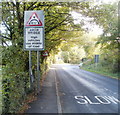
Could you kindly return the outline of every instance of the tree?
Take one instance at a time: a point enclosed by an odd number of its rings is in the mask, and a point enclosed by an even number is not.
[[[5,27],[6,29],[6,33],[4,33],[0,34],[2,38],[3,58],[4,71],[3,72],[3,86],[4,92],[3,90],[4,100],[4,107],[3,112],[5,113],[10,112],[14,112],[18,111],[19,108],[26,96],[25,96],[28,92],[29,87],[28,66],[29,62],[28,61],[28,52],[24,51],[23,48],[23,43],[24,15],[24,11],[27,10],[44,10],[45,16],[45,39],[46,49],[53,55],[52,51],[57,52],[58,48],[62,41],[64,41],[69,38],[71,34],[72,36],[72,32],[73,30],[77,31],[81,28],[77,26],[73,23],[73,19],[71,16],[70,12],[72,5],[72,3],[54,2],[28,2],[30,3],[23,2],[19,2],[13,1],[15,2],[2,2],[2,23]],[[41,65],[42,65],[44,61],[44,57],[41,57]],[[33,63],[33,64],[32,68],[35,70],[36,65]],[[78,4],[74,2],[74,5],[78,6]],[[35,62],[35,55],[33,61],[34,62]],[[36,53],[32,52],[34,56]]]

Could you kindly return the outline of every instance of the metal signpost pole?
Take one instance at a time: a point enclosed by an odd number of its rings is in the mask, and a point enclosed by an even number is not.
[[[32,89],[32,67],[31,69],[32,65],[31,52],[30,50],[29,52],[29,70],[30,82],[30,89]]]
[[[95,62],[96,68],[97,68],[99,61],[99,55],[95,55]]]
[[[38,88],[37,92],[39,95],[40,89],[40,53],[41,52],[37,51],[37,88]]]

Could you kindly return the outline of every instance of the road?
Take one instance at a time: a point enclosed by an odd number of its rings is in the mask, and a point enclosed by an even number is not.
[[[54,65],[51,68],[52,71],[56,77],[57,85],[57,90],[58,96],[59,98],[57,99],[58,103],[58,110],[63,113],[119,113],[120,111],[118,111],[119,106],[120,102],[118,98],[118,86],[120,83],[120,81],[118,80],[103,76],[90,72],[80,69],[79,68],[79,67],[75,65],[64,64]]]
[[[86,115],[86,113],[92,115],[92,113],[96,115],[100,114],[101,115],[101,113],[105,115],[118,115],[120,112],[118,109],[120,104],[120,99],[118,95],[119,93],[118,87],[120,86],[120,81],[112,78],[107,77],[97,74],[80,69],[77,65],[63,64],[56,64],[52,65],[49,71],[46,76],[46,78],[42,87],[42,91],[37,100],[30,104],[31,108],[26,111],[26,113],[61,113],[64,115],[64,113],[79,113],[76,115]]]

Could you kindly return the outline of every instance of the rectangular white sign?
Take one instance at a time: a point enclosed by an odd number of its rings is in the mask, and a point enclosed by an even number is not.
[[[29,49],[33,50],[37,49],[35,50],[43,49],[44,45],[43,47],[44,43],[44,42],[42,38],[43,38],[43,28],[33,28],[29,27],[31,28],[25,28],[25,43],[24,41],[25,45],[24,43],[25,47],[24,48],[29,50]]]
[[[39,51],[44,50],[44,15],[42,10],[38,11],[25,11],[24,24],[24,49],[26,50],[30,50]]]

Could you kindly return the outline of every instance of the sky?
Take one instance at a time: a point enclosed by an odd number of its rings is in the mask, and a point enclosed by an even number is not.
[[[112,3],[120,1],[118,0],[93,0],[96,2],[101,3],[99,2],[108,3]]]
[[[74,22],[76,24],[80,24],[81,21],[84,20],[85,25],[81,28],[89,30],[90,33],[91,31],[94,35],[95,32],[96,36],[102,35],[101,34],[103,33],[103,29],[99,27],[99,26],[94,23],[90,23],[88,22],[94,20],[92,18],[84,17],[80,14],[74,11],[71,12],[71,13],[74,19],[75,19]]]
[[[92,20],[92,18],[88,18],[84,17],[80,14],[74,11],[71,12],[71,13],[74,19],[75,19],[74,22],[75,24],[79,24],[83,19],[85,23],[85,25],[83,27],[85,30],[86,28],[93,33],[96,33],[96,36],[98,36],[102,34],[103,33],[103,29],[97,25],[92,23],[90,24],[88,21]],[[93,0],[95,1],[95,5],[96,5],[100,4],[105,3],[105,4],[118,2],[120,0]]]

